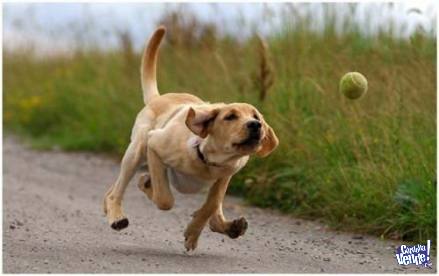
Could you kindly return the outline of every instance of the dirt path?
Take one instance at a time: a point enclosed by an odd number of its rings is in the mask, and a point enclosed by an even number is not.
[[[117,233],[108,226],[101,210],[101,200],[110,183],[115,180],[119,169],[118,164],[103,157],[82,153],[68,154],[60,152],[38,152],[27,149],[11,138],[4,138],[3,150],[3,271],[8,273],[117,272],[123,273],[158,272],[212,273],[237,272],[247,273],[256,272],[289,273],[306,272],[435,272],[431,270],[413,267],[406,268],[397,265],[393,252],[398,243],[391,241],[381,241],[372,237],[364,237],[330,231],[323,226],[315,223],[296,219],[270,211],[244,206],[237,198],[227,197],[225,207],[225,215],[231,218],[242,215],[249,221],[249,228],[245,236],[235,240],[211,232],[207,228],[203,231],[197,250],[190,254],[185,253],[183,242],[183,231],[191,213],[201,204],[202,195],[183,196],[176,194],[176,207],[168,212],[158,211],[133,184],[129,186],[125,200],[125,210],[130,220],[130,227]]]

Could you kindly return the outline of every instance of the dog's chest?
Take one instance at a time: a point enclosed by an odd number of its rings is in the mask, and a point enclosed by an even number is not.
[[[214,180],[205,180],[196,178],[182,173],[168,166],[167,171],[168,180],[180,193],[196,193],[200,191],[205,187],[209,187],[213,184]]]

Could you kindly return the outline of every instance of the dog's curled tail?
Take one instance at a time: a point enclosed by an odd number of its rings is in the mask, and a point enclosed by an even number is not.
[[[141,67],[141,84],[142,86],[144,103],[146,104],[153,98],[160,95],[159,94],[157,86],[156,73],[156,69],[158,54],[158,49],[166,31],[165,27],[159,26],[153,34],[144,50],[142,58]]]

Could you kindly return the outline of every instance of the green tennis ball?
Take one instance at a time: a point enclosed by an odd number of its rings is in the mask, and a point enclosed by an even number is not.
[[[355,72],[349,72],[342,77],[340,81],[339,88],[340,92],[344,94],[347,98],[352,99],[357,99],[359,98],[366,93],[368,87],[368,83],[366,78],[361,73]]]

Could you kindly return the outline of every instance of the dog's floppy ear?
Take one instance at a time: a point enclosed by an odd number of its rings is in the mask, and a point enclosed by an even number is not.
[[[210,107],[211,108],[196,108],[196,111],[194,108],[190,107],[187,115],[185,123],[188,128],[195,134],[203,138],[207,137],[210,124],[215,118],[219,114],[219,109]]]
[[[279,141],[276,135],[273,130],[269,125],[264,122],[266,133],[262,141],[262,143],[261,147],[257,152],[256,154],[260,157],[265,157],[269,155],[278,145]]]

